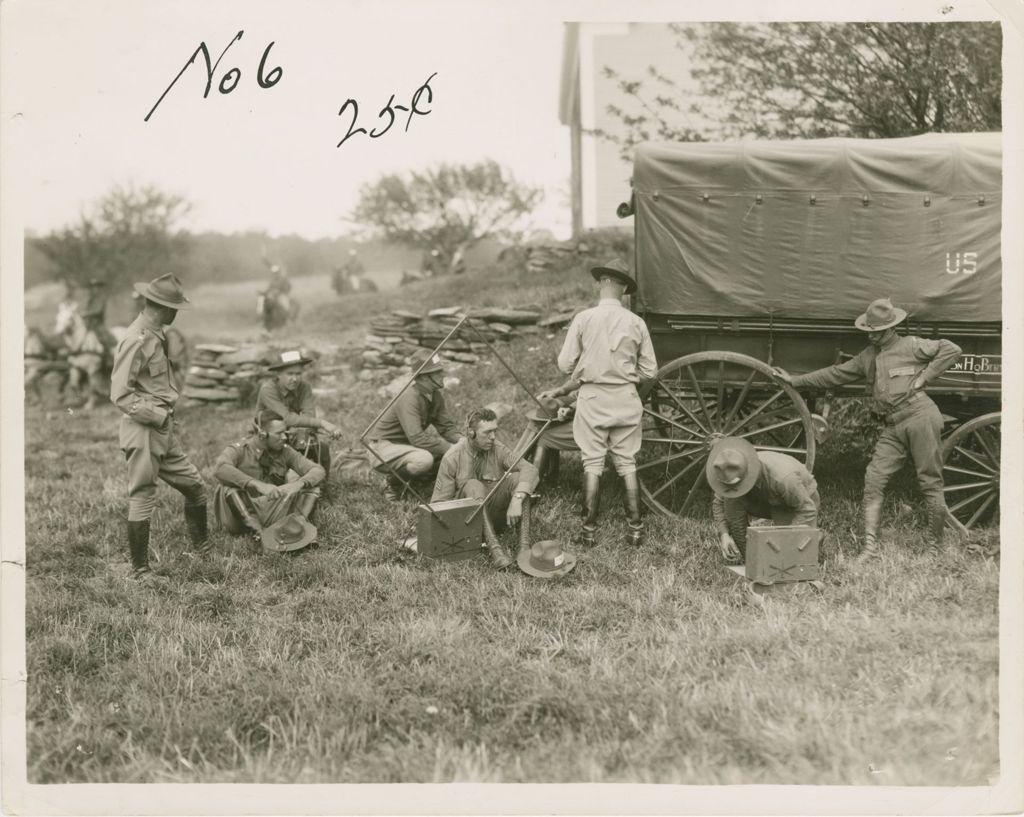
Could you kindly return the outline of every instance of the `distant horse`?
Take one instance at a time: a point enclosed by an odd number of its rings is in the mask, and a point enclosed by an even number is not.
[[[24,344],[25,386],[26,395],[33,394],[37,402],[42,402],[41,380],[48,374],[55,371],[60,377],[59,389],[62,393],[67,382],[69,365],[66,359],[66,350],[59,336],[47,335],[37,327],[26,326]]]
[[[69,371],[68,385],[78,394],[86,393],[84,408],[89,409],[94,407],[98,397],[106,398],[109,392],[109,378],[111,370],[114,337],[108,332],[88,327],[74,304],[62,303],[58,308],[55,331],[62,340],[67,352]]]
[[[332,287],[338,295],[353,294],[364,292],[370,293],[379,291],[377,284],[371,279],[358,272],[339,267],[335,271],[332,277]]]
[[[266,332],[281,327],[297,319],[299,311],[298,302],[284,294],[264,290],[258,294],[256,315],[261,321]]]

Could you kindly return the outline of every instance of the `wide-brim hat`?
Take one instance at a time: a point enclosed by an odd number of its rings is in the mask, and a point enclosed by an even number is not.
[[[518,555],[517,560],[519,568],[529,575],[540,578],[551,579],[559,577],[568,573],[577,565],[577,555],[564,550],[556,540],[542,540],[534,543],[530,549],[523,548]]]
[[[709,483],[715,493],[722,498],[735,498],[743,496],[749,492],[756,482],[760,472],[761,464],[754,446],[746,439],[735,437],[728,437],[718,440],[712,447],[706,466],[706,475]]]
[[[168,273],[157,278],[148,283],[138,282],[134,283],[134,290],[146,299],[177,310],[189,308],[190,302],[184,293],[180,280],[172,274]]]
[[[908,313],[901,308],[894,306],[889,298],[882,298],[874,301],[869,305],[866,311],[855,320],[855,327],[861,331],[870,332],[877,332],[896,326],[906,318]]]
[[[537,401],[540,405],[535,407],[532,413],[527,415],[527,419],[533,421],[543,423],[549,420],[557,420],[557,415],[559,410],[565,406],[556,398],[550,397],[537,397]]]
[[[289,350],[279,354],[274,363],[270,364],[266,367],[268,371],[272,371],[286,368],[297,365],[305,365],[313,362],[313,358],[306,357],[304,350]]]
[[[285,552],[294,551],[307,546],[317,538],[317,528],[300,514],[292,513],[262,531],[262,541],[264,549],[276,552]]]
[[[625,294],[631,294],[636,291],[637,285],[635,280],[630,273],[627,265],[618,259],[614,259],[604,265],[591,268],[590,273],[595,280],[599,280],[601,277],[606,276],[614,278],[625,285]]]
[[[423,363],[427,364],[417,374],[426,374],[436,372],[440,372],[444,370],[443,362],[440,356],[428,350],[424,349],[413,353],[410,365],[415,373]]]

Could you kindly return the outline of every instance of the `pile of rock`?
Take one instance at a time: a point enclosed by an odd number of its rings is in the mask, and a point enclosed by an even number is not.
[[[542,326],[558,326],[543,319],[540,307],[531,306],[512,309],[480,308],[467,312],[459,306],[434,309],[423,315],[403,310],[397,310],[373,319],[363,345],[361,379],[368,380],[381,375],[391,375],[407,367],[411,355],[420,347],[433,348],[448,336],[459,322],[468,315],[468,319],[448,341],[440,353],[446,359],[474,365],[487,355],[488,343],[508,340],[518,335],[539,333]]]
[[[564,268],[578,252],[576,244],[568,243],[551,243],[530,245],[527,249],[527,267],[530,272],[536,272]]]
[[[234,402],[246,402],[258,387],[260,381],[267,376],[265,366],[275,358],[275,351],[266,345],[246,345],[239,347],[212,343],[196,345],[186,377],[183,397],[193,405]]]

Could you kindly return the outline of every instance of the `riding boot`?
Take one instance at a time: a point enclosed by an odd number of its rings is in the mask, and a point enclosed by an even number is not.
[[[944,499],[939,499],[928,502],[928,545],[927,552],[929,556],[939,557],[943,550],[943,541],[947,510]]]
[[[148,549],[150,534],[150,520],[137,521],[129,520],[127,524],[127,532],[130,556],[132,567],[131,578],[142,583],[152,586],[165,586],[169,583],[167,578],[154,573],[149,566],[148,559]]]
[[[483,524],[484,538],[490,554],[492,564],[498,571],[508,567],[512,564],[512,560],[509,554],[497,535],[486,509],[481,512]]]
[[[522,501],[522,515],[519,524],[517,556],[525,550],[529,551],[532,545],[531,538],[531,497],[528,493]]]
[[[882,508],[882,497],[864,499],[862,508],[864,531],[864,543],[857,562],[865,562],[876,558],[881,550],[878,541],[878,533],[880,524]]]
[[[401,480],[396,476],[389,474],[386,477],[386,483],[384,491],[385,498],[394,502],[399,502],[404,494],[405,486]]]
[[[632,546],[639,546],[643,543],[644,528],[640,513],[639,490],[638,479],[636,473],[623,476],[628,529],[626,539],[626,544]]]
[[[226,494],[228,504],[241,523],[249,532],[249,538],[258,545],[262,545],[262,527],[253,512],[246,495],[236,490]]]
[[[593,547],[596,543],[597,520],[599,511],[600,474],[585,472],[585,483],[584,506],[585,516],[580,536],[580,544],[584,547]]]
[[[300,494],[294,506],[294,512],[299,514],[309,521],[313,521],[312,517],[316,509],[319,498],[314,492],[306,492]]]
[[[206,556],[210,554],[212,548],[208,534],[208,520],[206,503],[201,505],[185,505],[184,510],[186,525],[193,548],[200,556]]]
[[[543,445],[537,444],[535,450],[532,462],[538,474],[539,479],[538,484],[545,482],[545,471],[547,463],[547,450]]]

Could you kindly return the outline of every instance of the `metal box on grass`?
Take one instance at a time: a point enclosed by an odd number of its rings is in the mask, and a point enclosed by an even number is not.
[[[745,576],[748,580],[763,584],[815,580],[820,578],[818,559],[821,530],[807,526],[773,526],[769,527],[748,527],[747,534]]]
[[[483,537],[483,514],[479,512],[472,521],[467,523],[467,519],[481,504],[481,500],[476,498],[466,498],[447,501],[441,501],[418,506],[417,535],[417,550],[420,554],[444,560],[458,560],[473,557],[481,552]]]

